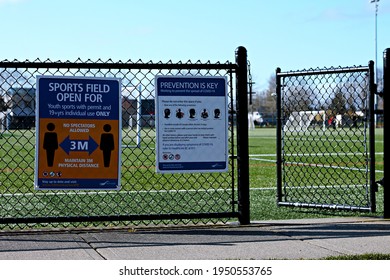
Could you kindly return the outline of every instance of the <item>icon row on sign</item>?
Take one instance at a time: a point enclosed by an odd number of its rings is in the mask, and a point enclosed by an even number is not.
[[[163,160],[180,160],[181,157],[180,154],[163,154]]]

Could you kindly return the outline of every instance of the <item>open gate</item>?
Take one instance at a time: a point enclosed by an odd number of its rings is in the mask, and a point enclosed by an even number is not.
[[[318,69],[305,71],[283,72],[278,68],[276,72],[277,94],[277,115],[277,186],[278,206],[312,207],[340,210],[376,211],[375,154],[374,96],[376,92],[374,80],[374,64],[371,60],[368,66],[343,68]]]

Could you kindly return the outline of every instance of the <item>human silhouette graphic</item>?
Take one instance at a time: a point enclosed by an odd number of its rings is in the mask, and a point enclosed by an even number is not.
[[[221,113],[220,111],[221,110],[217,108],[217,109],[214,110],[214,118],[219,118]]]
[[[206,109],[205,108],[201,114],[201,117],[204,118],[208,118],[208,113]]]
[[[189,111],[190,118],[195,118],[196,112],[197,111],[193,108],[192,107]]]
[[[180,110],[182,109],[177,109],[176,113],[176,117],[179,118],[183,118],[184,117],[184,113]]]
[[[164,118],[169,118],[170,117],[170,113],[171,113],[170,109],[166,108],[165,110],[164,108]]]
[[[101,134],[100,144],[100,148],[103,152],[104,167],[109,167],[110,165],[111,155],[112,149],[113,151],[115,147],[114,142],[114,137],[112,133],[108,133],[111,131],[111,127],[108,123],[103,126],[103,130],[106,132]]]
[[[46,153],[47,163],[48,167],[52,167],[54,162],[55,152],[58,148],[58,140],[57,133],[53,131],[55,130],[55,125],[52,123],[48,123],[46,127],[48,131],[49,132],[46,132],[44,136],[43,147],[46,151]]]

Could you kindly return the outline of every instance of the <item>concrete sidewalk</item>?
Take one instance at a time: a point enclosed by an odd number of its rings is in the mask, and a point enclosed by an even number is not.
[[[239,259],[243,260],[258,259],[280,259],[284,260],[317,259],[332,256],[371,253],[379,253],[390,254],[390,220],[375,218],[332,218],[326,219],[291,220],[275,221],[257,221],[248,226],[240,226],[233,224],[222,226],[209,226],[170,228],[157,228],[130,230],[72,231],[47,232],[43,231],[29,233],[17,232],[0,233],[0,260],[100,260],[104,259],[111,260],[207,260],[216,259],[220,260]]]

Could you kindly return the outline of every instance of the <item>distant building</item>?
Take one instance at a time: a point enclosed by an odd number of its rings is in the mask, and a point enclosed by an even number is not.
[[[35,126],[35,112],[36,102],[35,100],[36,92],[35,88],[11,88],[6,91],[5,95],[7,98],[7,104],[9,108],[4,114],[6,119],[7,127],[9,129],[29,129]]]
[[[155,101],[154,96],[148,95],[150,93],[147,91],[141,91],[141,86],[136,87],[124,87],[122,90],[122,127],[136,127],[138,118],[139,122],[140,127],[155,127]]]

